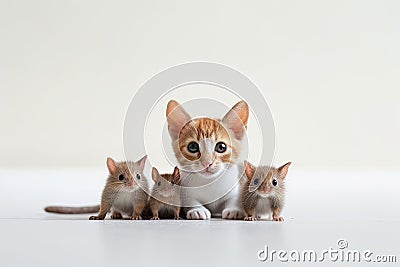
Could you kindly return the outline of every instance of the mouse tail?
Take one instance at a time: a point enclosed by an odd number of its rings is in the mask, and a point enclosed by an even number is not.
[[[49,206],[44,209],[45,211],[50,213],[67,214],[78,214],[97,213],[100,209],[100,205],[96,205],[96,206],[74,207],[60,206]]]

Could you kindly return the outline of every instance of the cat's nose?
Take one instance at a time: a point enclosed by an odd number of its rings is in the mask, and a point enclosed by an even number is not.
[[[201,162],[201,164],[205,167],[203,168],[207,168],[211,166],[212,164],[212,162]]]

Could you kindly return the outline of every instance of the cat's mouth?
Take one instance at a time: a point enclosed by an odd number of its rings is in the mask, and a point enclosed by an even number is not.
[[[206,176],[210,176],[215,174],[215,172],[213,172],[208,168],[205,169],[200,172],[200,173]]]
[[[217,168],[213,169],[208,168],[204,169],[199,172],[203,177],[208,178],[213,178],[219,175],[220,175],[220,173],[221,169]]]

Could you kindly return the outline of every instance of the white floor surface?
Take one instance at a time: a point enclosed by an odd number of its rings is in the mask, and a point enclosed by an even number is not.
[[[264,221],[255,222],[212,220],[208,221],[173,221],[169,220],[153,221],[88,221],[88,215],[57,215],[44,213],[43,207],[50,204],[97,204],[105,179],[105,170],[1,170],[0,175],[0,208],[1,266],[119,266],[123,265],[138,266],[265,266],[287,264],[292,260],[287,256],[288,262],[283,263],[275,257],[272,261],[270,257],[264,262],[258,260],[258,252],[268,246],[269,251],[274,250],[296,251],[313,250],[319,255],[326,249],[332,248],[338,250],[338,239],[344,239],[349,247],[339,251],[356,250],[363,252],[369,249],[372,253],[371,259],[376,260],[375,256],[397,256],[397,263],[383,263],[371,262],[366,266],[398,266],[400,259],[400,199],[399,188],[400,173],[375,171],[369,172],[308,172],[293,170],[287,177],[288,190],[287,195],[287,203],[283,213],[285,219],[283,223]],[[331,261],[327,258],[321,265],[329,265],[364,266],[362,263]],[[315,266],[319,264],[307,261],[295,262],[296,266]]]

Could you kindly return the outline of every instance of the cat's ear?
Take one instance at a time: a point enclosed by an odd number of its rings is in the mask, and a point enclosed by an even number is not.
[[[231,108],[228,112],[223,118],[222,121],[230,130],[232,130],[235,136],[238,140],[242,139],[243,136],[246,128],[249,115],[249,109],[247,103],[244,101],[240,101]]]
[[[173,177],[173,182],[178,185],[180,184],[180,172],[178,167],[176,167],[174,168]]]
[[[137,163],[139,167],[141,172],[143,172],[145,165],[147,157],[147,155],[143,156],[142,158],[137,161]]]
[[[285,164],[278,168],[278,174],[279,178],[283,180],[286,176],[288,172],[289,167],[291,164],[291,162],[289,162]]]
[[[157,182],[159,178],[159,174],[158,170],[154,167],[152,169],[152,178],[154,182]]]
[[[245,173],[245,174],[248,179],[252,179],[254,175],[255,171],[255,167],[247,161],[244,161]]]
[[[106,163],[108,169],[110,174],[112,174],[112,175],[116,174],[117,170],[116,162],[110,157],[108,157]]]
[[[170,100],[167,105],[166,114],[168,125],[168,129],[172,139],[177,139],[181,130],[183,127],[191,118],[190,116],[177,101],[173,100]]]

